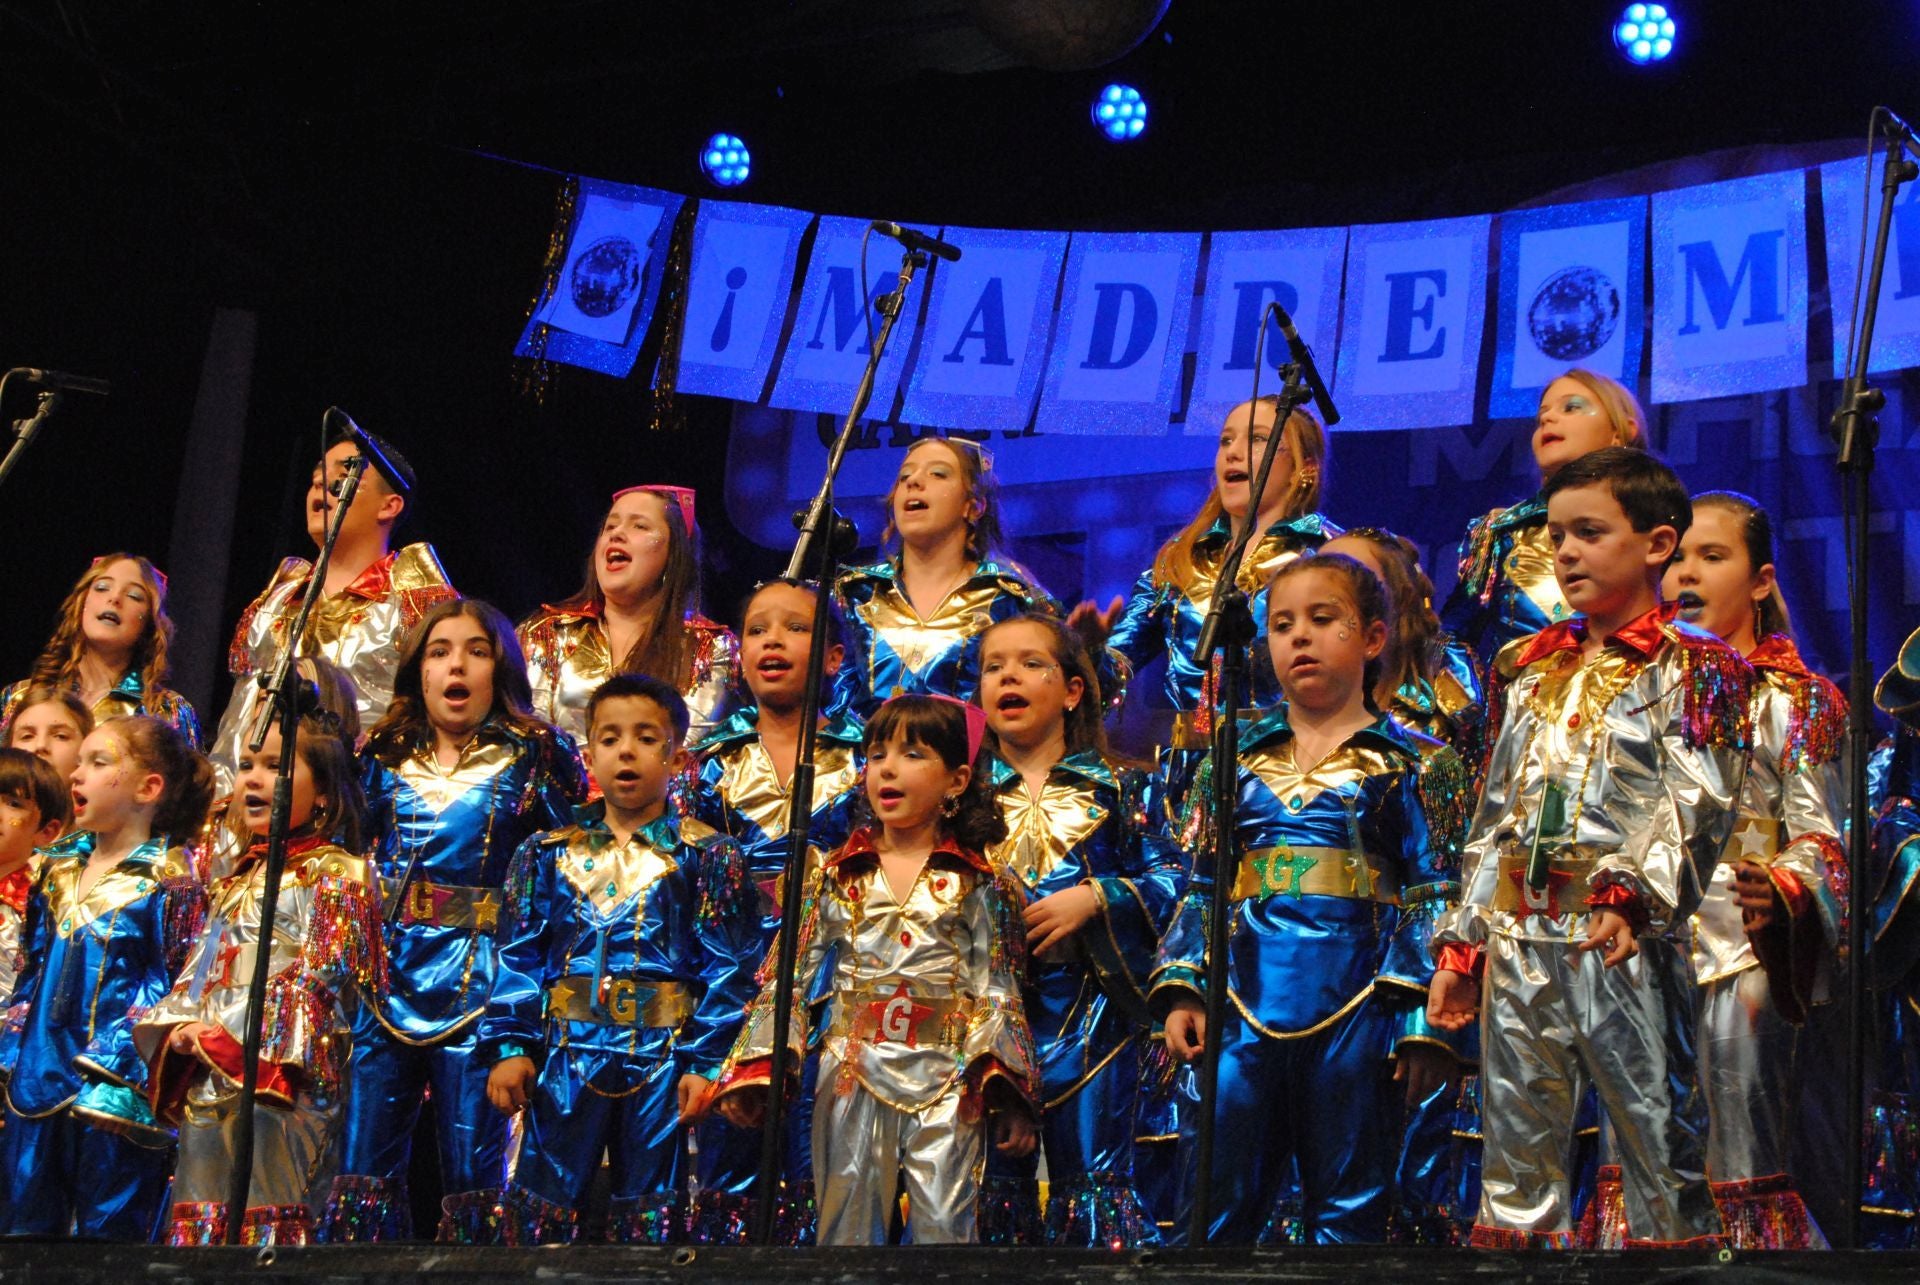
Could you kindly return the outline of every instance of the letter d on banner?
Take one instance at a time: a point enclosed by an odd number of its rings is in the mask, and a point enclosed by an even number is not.
[[[1054,339],[1037,426],[1041,433],[1149,434],[1165,432],[1177,397],[1200,240],[1199,234],[1077,234],[1071,239]]]

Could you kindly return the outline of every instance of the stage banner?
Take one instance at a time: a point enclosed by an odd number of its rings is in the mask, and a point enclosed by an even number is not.
[[[1632,198],[1518,211],[1499,216],[1499,293],[1489,409],[1490,418],[1534,418],[1544,388],[1571,366],[1591,369],[1635,388],[1638,383],[1645,324],[1646,199]]]
[[[1311,348],[1319,368],[1331,374],[1336,368],[1342,282],[1348,231],[1344,227],[1212,234],[1209,241],[1193,390],[1186,413],[1186,433],[1216,435],[1230,410],[1250,393],[1261,318],[1269,304],[1277,300]],[[1288,361],[1288,350],[1276,323],[1268,322],[1260,384],[1262,393],[1279,391],[1279,380],[1271,374]]]
[[[703,201],[696,217],[691,256],[685,321],[681,336],[676,390],[753,402],[760,400],[776,350],[798,260],[798,244],[813,216],[807,212],[761,204]]]
[[[1153,435],[1166,433],[1178,394],[1201,237],[1196,233],[1082,233],[1071,238],[1037,428],[1047,434]]]
[[[870,230],[870,220],[821,215],[806,270],[807,274],[769,404],[778,408],[844,415],[849,411],[882,320],[872,303],[897,288],[901,256],[899,243]],[[867,417],[882,420],[890,418],[899,381],[913,346],[927,286],[926,274],[917,275],[877,373]],[[866,298],[861,297],[863,244],[868,251],[865,264]],[[926,224],[915,229],[938,238],[941,228]]]
[[[1433,221],[1356,226],[1351,229],[1336,395],[1344,430],[1382,430],[1467,424],[1473,419],[1484,310],[1490,215]]]
[[[1657,403],[1711,398],[1797,386],[1806,382],[1808,289],[1805,217],[1805,171],[1790,171],[1656,193],[1652,196],[1653,288],[1652,399]]]
[[[939,262],[932,278],[918,356],[910,376],[901,417],[906,423],[978,430],[1023,430],[1031,417],[1042,373],[1068,234],[948,227],[943,238],[963,251],[959,262]]]
[[[535,308],[516,348],[516,356],[541,357],[624,378],[631,370],[651,322],[674,222],[684,199],[680,194],[582,177],[579,186],[565,259],[551,292]]]
[[[1870,256],[1883,168],[1878,154],[1870,168],[1858,158],[1824,164],[1819,170],[1824,216],[1832,332],[1833,373],[1843,379],[1851,370],[1848,344],[1861,258],[1863,212],[1868,221],[1865,244]],[[1881,373],[1920,365],[1920,200],[1920,184],[1904,184],[1896,202],[1873,341],[1870,370]]]

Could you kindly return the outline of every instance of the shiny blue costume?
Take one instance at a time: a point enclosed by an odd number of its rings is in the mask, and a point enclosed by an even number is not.
[[[1185,858],[1149,818],[1146,774],[1115,766],[1094,750],[1082,750],[1056,763],[1037,800],[1017,770],[995,758],[988,775],[1010,833],[986,854],[999,872],[1017,881],[1028,903],[1083,884],[1093,889],[1100,906],[1097,916],[1044,958],[1029,957],[1022,998],[1039,1062],[1043,1113],[1041,1131],[1050,1182],[1044,1229],[1036,1232],[1034,1177],[1038,1156],[1015,1160],[990,1151],[980,1214],[980,1238],[987,1243],[1045,1242],[1056,1246],[1120,1248],[1159,1243],[1159,1232],[1134,1186],[1135,1099],[1150,1023],[1144,1000],[1158,940],[1184,887]]]
[[[716,1079],[756,985],[753,972],[761,956],[757,899],[738,845],[695,821],[664,814],[621,843],[605,826],[603,803],[580,809],[576,823],[524,842],[508,876],[508,910],[496,977],[480,1028],[477,1061],[489,1067],[506,1058],[528,1056],[541,1066],[514,1175],[503,1202],[507,1244],[565,1243],[575,1238],[589,1186],[605,1155],[612,1175],[607,1239],[654,1244],[678,1238],[685,1149],[678,1120],[677,1087],[683,1073]]]
[[[1120,682],[1105,695],[1117,703],[1136,672],[1161,655],[1166,656],[1165,695],[1174,711],[1196,711],[1215,697],[1208,675],[1197,665],[1195,653],[1216,582],[1218,565],[1233,537],[1229,518],[1222,516],[1196,542],[1194,550],[1197,574],[1190,584],[1163,581],[1151,566],[1139,576],[1106,646],[1119,658]],[[1256,622],[1265,620],[1266,584],[1279,566],[1343,533],[1340,528],[1316,512],[1272,524],[1247,550],[1240,579]],[[1255,663],[1252,690],[1243,702],[1246,707],[1263,709],[1278,704],[1282,697],[1269,665]],[[1205,749],[1204,739],[1191,748]]]
[[[1110,706],[1118,706],[1127,696],[1136,674],[1157,658],[1165,657],[1164,696],[1176,714],[1170,740],[1158,766],[1156,817],[1169,817],[1180,808],[1191,778],[1208,748],[1210,713],[1217,702],[1212,676],[1201,669],[1194,656],[1222,561],[1232,537],[1231,520],[1223,515],[1194,543],[1194,575],[1182,584],[1161,577],[1152,566],[1139,575],[1102,656],[1102,691]],[[1156,1045],[1143,1060],[1135,1173],[1139,1189],[1162,1228],[1170,1227],[1179,1201],[1172,1143],[1179,1133],[1183,1102],[1192,1101],[1191,1070],[1171,1063],[1163,1048]],[[1340,528],[1316,512],[1272,524],[1248,547],[1239,578],[1256,622],[1266,619],[1266,585],[1279,567],[1342,533]],[[1251,691],[1243,694],[1243,711],[1256,711],[1278,704],[1281,698],[1269,665],[1257,659],[1251,667]]]
[[[0,1066],[7,1074],[4,1126],[0,1135],[0,1234],[149,1241],[167,1188],[172,1132],[156,1123],[145,1098],[148,1067],[134,1045],[133,1028],[140,1016],[166,994],[205,913],[205,890],[170,864],[163,840],[141,844],[80,897],[77,884],[96,843],[92,832],[76,832],[49,846],[29,900],[22,941],[25,960],[0,1038]]]
[[[931,617],[922,618],[906,598],[897,559],[844,571],[836,587],[848,628],[847,658],[835,680],[830,709],[850,709],[864,717],[885,700],[896,694],[933,693],[970,701],[978,690],[980,637],[993,623],[1028,611],[1060,615],[1059,604],[1015,566],[989,557],[979,563],[969,578],[949,593]]]
[[[362,772],[376,839],[371,853],[380,877],[392,985],[382,1003],[363,1006],[354,1018],[351,1087],[340,1170],[319,1225],[322,1238],[333,1242],[405,1238],[412,1234],[405,1180],[422,1094],[432,1090],[444,1197],[440,1239],[483,1243],[498,1237],[496,1206],[503,1181],[506,1121],[485,1098],[488,1064],[475,1057],[478,1024],[495,980],[496,939],[505,911],[503,883],[511,855],[528,835],[565,824],[584,788],[571,738],[549,728],[525,733],[496,718],[479,728],[452,770],[440,767],[429,743],[390,763],[369,749]]]
[[[1259,1237],[1297,1164],[1305,1238],[1315,1244],[1378,1243],[1387,1233],[1390,1176],[1399,1146],[1388,1059],[1405,1040],[1443,1041],[1424,1024],[1425,991],[1433,973],[1428,947],[1437,911],[1458,898],[1458,851],[1446,839],[1456,826],[1429,827],[1428,813],[1448,813],[1468,781],[1458,757],[1382,716],[1308,771],[1295,767],[1284,711],[1275,711],[1248,728],[1237,773],[1236,825],[1240,864],[1228,905],[1234,917],[1226,1030],[1207,1034],[1221,1044],[1210,1242],[1252,1244]],[[1217,898],[1204,858],[1160,947],[1150,1001],[1162,1018],[1181,997],[1205,1002],[1208,924]],[[1180,1164],[1184,1201],[1192,1201],[1197,1119],[1189,1112],[1181,1119]],[[1194,781],[1194,806],[1208,807],[1210,768]],[[1185,1236],[1185,1213],[1173,1233]]]
[[[1909,1249],[1920,1245],[1920,1015],[1920,896],[1914,888],[1920,881],[1920,734],[1902,725],[1890,743],[1877,749],[1869,763],[1869,790],[1875,813],[1870,872],[1874,894],[1866,927],[1877,1058],[1869,1063],[1869,1104],[1863,1226],[1871,1247]]]
[[[787,853],[790,797],[759,744],[756,709],[749,707],[736,712],[699,743],[699,787],[690,798],[692,816],[739,844],[759,897],[761,955],[776,947]],[[696,1243],[744,1243],[760,1161],[761,1130],[741,1130],[713,1113],[697,1129],[699,1194],[690,1219],[691,1236]],[[808,843],[815,856],[837,849],[850,834],[853,804],[857,801],[863,732],[857,719],[843,713],[827,721],[817,732],[815,788]],[[789,1244],[814,1243],[811,1140],[814,1072],[808,1067],[783,1116],[786,1135],[785,1196],[777,1216],[779,1242]],[[816,1045],[826,1024],[816,1023]],[[824,1001],[825,982],[814,1000]]]
[[[1550,554],[1545,543],[1546,504],[1537,496],[1472,520],[1460,545],[1459,580],[1439,613],[1444,627],[1468,645],[1483,666],[1490,666],[1501,647],[1570,617],[1552,573]]]

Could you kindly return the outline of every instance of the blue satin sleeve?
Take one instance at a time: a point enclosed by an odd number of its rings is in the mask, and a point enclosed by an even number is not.
[[[696,1009],[680,1031],[675,1050],[683,1072],[717,1080],[725,1059],[739,1033],[745,1010],[758,991],[754,975],[764,949],[757,895],[742,848],[730,838],[716,837],[701,845],[696,877],[697,893],[687,971],[705,989]]]
[[[587,778],[580,749],[569,734],[556,728],[553,732],[553,743],[550,747],[542,744],[540,751],[542,757],[531,783],[532,798],[522,824],[533,833],[561,828],[572,822],[574,805],[584,800],[587,794]]]
[[[42,970],[51,950],[52,920],[47,908],[43,888],[49,867],[43,866],[30,894],[23,922],[20,948],[23,958],[17,975],[13,993],[8,1002],[4,1024],[0,1024],[0,1079],[11,1079],[20,1058],[22,1036]]]
[[[1143,774],[1131,771],[1122,774],[1118,840],[1112,847],[1112,866],[1089,870],[1089,880],[1099,897],[1101,925],[1084,928],[1079,935],[1088,961],[1104,991],[1122,1005],[1136,1021],[1149,1021],[1146,1003],[1158,946],[1184,890],[1186,856],[1152,819],[1148,792]]]
[[[566,914],[566,907],[553,904],[557,877],[553,853],[557,848],[536,835],[523,842],[514,855],[507,878],[504,923],[497,950],[495,975],[479,1031],[477,1058],[485,1065],[518,1055],[532,1056],[537,1065],[544,1062],[545,1016],[549,925]]]
[[[148,1065],[135,1045],[132,1031],[137,1020],[167,993],[174,977],[168,966],[170,943],[166,934],[168,893],[164,885],[132,908],[136,931],[124,940],[115,932],[121,948],[110,950],[101,963],[107,974],[97,992],[100,997],[93,1037],[75,1061],[84,1076],[141,1090],[147,1082]],[[130,917],[125,910],[120,915],[123,922]]]

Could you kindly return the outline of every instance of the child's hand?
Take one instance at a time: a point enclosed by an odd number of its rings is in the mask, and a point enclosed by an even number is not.
[[[731,1091],[721,1098],[713,1105],[723,1119],[737,1128],[748,1130],[760,1128],[764,1124],[767,1108],[766,1090],[759,1087],[747,1087]]]
[[[1751,861],[1742,861],[1736,866],[1734,874],[1736,895],[1742,911],[1743,925],[1751,933],[1772,926],[1776,895],[1770,874],[1766,867]]]
[[[1170,1052],[1183,1061],[1192,1062],[1200,1056],[1204,1047],[1206,1035],[1205,1005],[1197,998],[1183,997],[1175,1001],[1165,1023],[1166,1042]]]
[[[1434,1027],[1449,1031],[1463,1030],[1476,1021],[1481,989],[1472,975],[1444,969],[1435,971],[1429,987],[1427,1019]]]
[[[174,1026],[168,1037],[168,1046],[174,1053],[191,1054],[200,1040],[213,1029],[209,1024],[197,1022],[184,1022]]]
[[[1038,1136],[1034,1121],[1025,1111],[1016,1109],[999,1111],[994,1117],[994,1138],[995,1148],[1002,1153],[1015,1158],[1025,1157],[1033,1152],[1037,1144]]]
[[[503,1059],[492,1068],[487,1080],[487,1096],[492,1105],[504,1114],[512,1115],[524,1108],[529,1101],[531,1087],[538,1075],[531,1057],[520,1056]]]
[[[681,1123],[689,1123],[704,1115],[708,1096],[713,1087],[713,1082],[697,1074],[687,1073],[680,1078],[677,1088],[679,1119]]]
[[[1063,944],[1099,913],[1099,897],[1089,885],[1080,884],[1049,895],[1027,906],[1023,914],[1029,948],[1034,956],[1043,955],[1055,947]]]
[[[1079,635],[1089,648],[1097,647],[1104,642],[1118,622],[1124,607],[1123,597],[1115,595],[1104,612],[1091,600],[1084,600],[1070,611],[1065,624]]]
[[[1428,1099],[1444,1084],[1451,1084],[1457,1076],[1459,1064],[1456,1058],[1448,1051],[1430,1044],[1408,1043],[1397,1050],[1394,1080],[1405,1085],[1405,1102],[1410,1110]]]
[[[1593,911],[1588,918],[1589,937],[1575,948],[1583,952],[1590,952],[1604,948],[1603,965],[1609,969],[1619,966],[1638,953],[1634,930],[1626,917],[1616,910],[1601,908]]]

